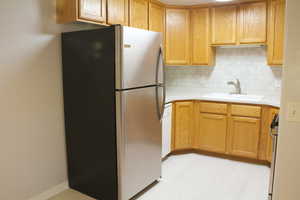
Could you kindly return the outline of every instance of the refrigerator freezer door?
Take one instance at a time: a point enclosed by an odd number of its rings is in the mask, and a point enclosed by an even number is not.
[[[119,58],[121,60],[120,64],[117,64],[116,75],[116,89],[124,89],[140,87],[152,85],[156,85],[156,76],[157,62],[160,58],[159,59],[160,47],[162,42],[162,38],[160,33],[134,28],[127,27],[121,27],[121,34],[117,38],[117,43],[121,52]],[[159,76],[162,76],[161,72]]]
[[[149,185],[161,177],[161,140],[162,134],[161,125],[157,115],[155,98],[156,88],[152,87],[139,89],[117,92],[117,108],[118,112],[117,121],[118,160],[119,178],[119,200],[127,200],[129,199],[144,189]]]

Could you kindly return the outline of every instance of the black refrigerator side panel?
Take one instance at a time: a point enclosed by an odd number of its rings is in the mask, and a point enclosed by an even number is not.
[[[117,158],[115,103],[115,32],[113,27],[95,30],[66,33],[62,33],[63,79],[66,139],[67,149],[68,173],[69,183],[70,187],[83,193],[100,200],[118,200]]]

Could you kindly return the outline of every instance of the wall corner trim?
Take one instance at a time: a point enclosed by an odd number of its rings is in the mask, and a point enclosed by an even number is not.
[[[68,181],[66,181],[64,182],[59,184],[45,191],[40,194],[29,199],[27,200],[46,200],[56,195],[65,190],[69,189]]]

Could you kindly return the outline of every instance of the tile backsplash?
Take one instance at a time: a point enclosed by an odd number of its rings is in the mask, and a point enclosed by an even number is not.
[[[279,98],[280,96],[281,87],[282,67],[271,67],[267,65],[266,51],[265,47],[254,47],[232,48],[222,48],[218,47],[216,51],[216,63],[214,67],[200,66],[168,66],[166,70],[166,77],[167,95],[172,96],[196,94],[202,94],[218,92],[227,93],[234,91],[234,86],[230,85],[226,82],[235,80],[236,78],[240,79],[241,83],[242,92],[248,94],[254,94],[274,97]]]

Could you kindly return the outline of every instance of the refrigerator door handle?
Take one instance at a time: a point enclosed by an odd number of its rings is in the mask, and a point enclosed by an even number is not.
[[[165,78],[165,70],[163,51],[162,46],[160,46],[157,62],[156,69],[156,99],[157,111],[159,120],[162,120],[164,114],[165,108],[166,95]],[[163,89],[163,98],[162,105],[162,109],[160,112],[159,97],[158,93],[161,86]],[[162,62],[163,78],[163,82],[161,83],[159,83],[159,74],[160,62]]]

